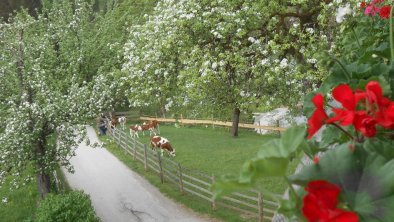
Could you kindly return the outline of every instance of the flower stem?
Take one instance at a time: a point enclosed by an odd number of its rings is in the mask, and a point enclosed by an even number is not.
[[[292,192],[294,196],[298,198],[297,194],[292,184],[287,176],[284,176],[284,178],[289,187],[291,194]]]
[[[393,2],[392,5],[390,12],[390,28],[389,26],[390,34],[390,44],[391,60],[391,64],[393,64],[394,56],[394,48],[393,31]]]
[[[351,75],[345,67],[338,59],[333,56],[330,57],[334,60],[334,61],[338,63],[343,70],[348,81],[350,81],[351,77],[352,77]]]
[[[354,29],[354,27],[351,28],[356,40],[357,44],[359,47],[360,49],[361,47],[361,45],[358,37]]]
[[[347,135],[350,139],[355,140],[353,136],[348,132],[342,128],[342,127],[335,123],[329,123],[331,124],[338,128],[339,129],[343,132],[346,134],[344,135]]]

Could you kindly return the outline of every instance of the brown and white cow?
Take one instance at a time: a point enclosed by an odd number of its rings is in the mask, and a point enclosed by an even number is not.
[[[152,137],[151,137],[150,141],[152,149],[157,149],[159,148],[161,152],[161,155],[163,155],[163,151],[165,151],[171,156],[175,157],[175,149],[173,149],[168,139],[167,139],[163,137],[158,136],[154,136]]]
[[[152,120],[149,122],[150,126],[150,131],[155,135],[160,134],[159,127],[159,122],[156,120]]]
[[[151,136],[153,135],[157,135],[158,123],[158,121],[156,120],[154,120],[147,123],[144,122],[141,126],[142,132],[143,134],[143,136],[145,131],[149,131],[149,135]]]
[[[141,126],[136,124],[137,125],[134,125],[130,126],[130,135],[133,139],[135,137],[139,138],[138,131],[142,131],[142,130]]]

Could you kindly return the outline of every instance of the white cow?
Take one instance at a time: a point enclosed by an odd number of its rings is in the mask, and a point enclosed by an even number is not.
[[[123,130],[125,129],[126,119],[126,117],[124,116],[122,116],[118,118],[118,122],[119,122]]]

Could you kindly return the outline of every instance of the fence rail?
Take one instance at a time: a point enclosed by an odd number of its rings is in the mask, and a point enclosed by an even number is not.
[[[160,178],[162,183],[168,182],[179,188],[180,193],[188,193],[204,200],[215,210],[219,206],[233,210],[248,217],[255,218],[260,222],[271,221],[275,213],[279,203],[269,200],[264,200],[263,195],[260,191],[252,190],[233,193],[217,199],[212,198],[214,194],[209,190],[215,180],[214,176],[205,174],[200,172],[188,169],[182,166],[178,163],[164,156],[160,156],[160,152],[151,150],[146,144],[143,144],[131,137],[123,131],[119,130],[113,131],[115,132],[109,131],[109,135],[117,145],[123,149],[135,159],[144,164],[145,170],[151,170],[157,173]]]
[[[160,122],[166,122],[175,123],[177,122],[181,124],[205,124],[221,126],[232,126],[232,122],[225,121],[209,120],[203,120],[187,119],[179,118],[181,119],[167,118],[146,117],[140,117],[141,120],[148,120],[146,121],[152,120],[156,120]],[[281,132],[286,130],[286,128],[281,127],[257,125],[244,123],[239,123],[238,127],[242,128],[255,129],[261,129]]]

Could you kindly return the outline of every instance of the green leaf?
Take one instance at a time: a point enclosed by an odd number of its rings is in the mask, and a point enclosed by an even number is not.
[[[392,140],[382,140],[374,138],[373,138],[366,140],[364,144],[365,148],[368,152],[373,153],[375,152],[387,159],[390,160],[390,159],[394,159],[394,148],[393,150],[394,145],[394,141]]]
[[[226,194],[228,194],[232,192],[237,191],[251,187],[251,184],[244,183],[240,183],[237,177],[232,176],[228,175],[224,175],[226,176],[223,176],[212,185],[210,189],[214,193],[214,197],[215,199]]]
[[[317,93],[316,92],[313,92],[309,93],[304,97],[303,110],[305,116],[310,117],[312,114],[315,108],[315,107],[311,100],[312,100],[313,96]]]
[[[331,145],[340,141],[343,133],[337,128],[332,125],[326,125],[326,127],[322,133],[322,139],[320,143],[319,142],[319,147],[327,147]]]
[[[305,141],[305,138],[306,130],[305,126],[296,126],[288,129],[284,132],[281,139],[281,143],[280,145],[282,149],[287,150],[288,154],[287,156],[292,153],[296,151]]]
[[[310,181],[319,179],[323,179],[334,182],[336,181],[340,181],[338,177],[342,172],[352,169],[351,163],[354,158],[353,154],[349,151],[348,144],[342,144],[326,152],[319,160],[319,164],[315,165],[315,164],[304,167],[299,173],[294,175],[289,178],[294,183],[300,185],[306,185]]]
[[[284,158],[270,157],[272,158],[256,159],[256,160],[252,162],[256,170],[254,177],[264,178],[265,177],[280,177],[286,175],[287,170],[289,162],[289,158]]]
[[[355,211],[362,217],[364,221],[390,221],[394,218],[394,214],[392,210],[394,206],[394,177],[394,160],[387,161],[387,159],[377,153],[365,152],[365,146],[358,144],[354,152],[350,151],[347,144],[341,144],[325,153],[320,159],[319,164],[304,167],[301,172],[291,177],[291,180],[296,184],[305,186],[310,181],[322,179],[338,185],[342,190],[341,195],[342,203],[347,203],[350,210]],[[370,144],[368,149],[374,149],[382,143],[376,143],[375,145]]]

